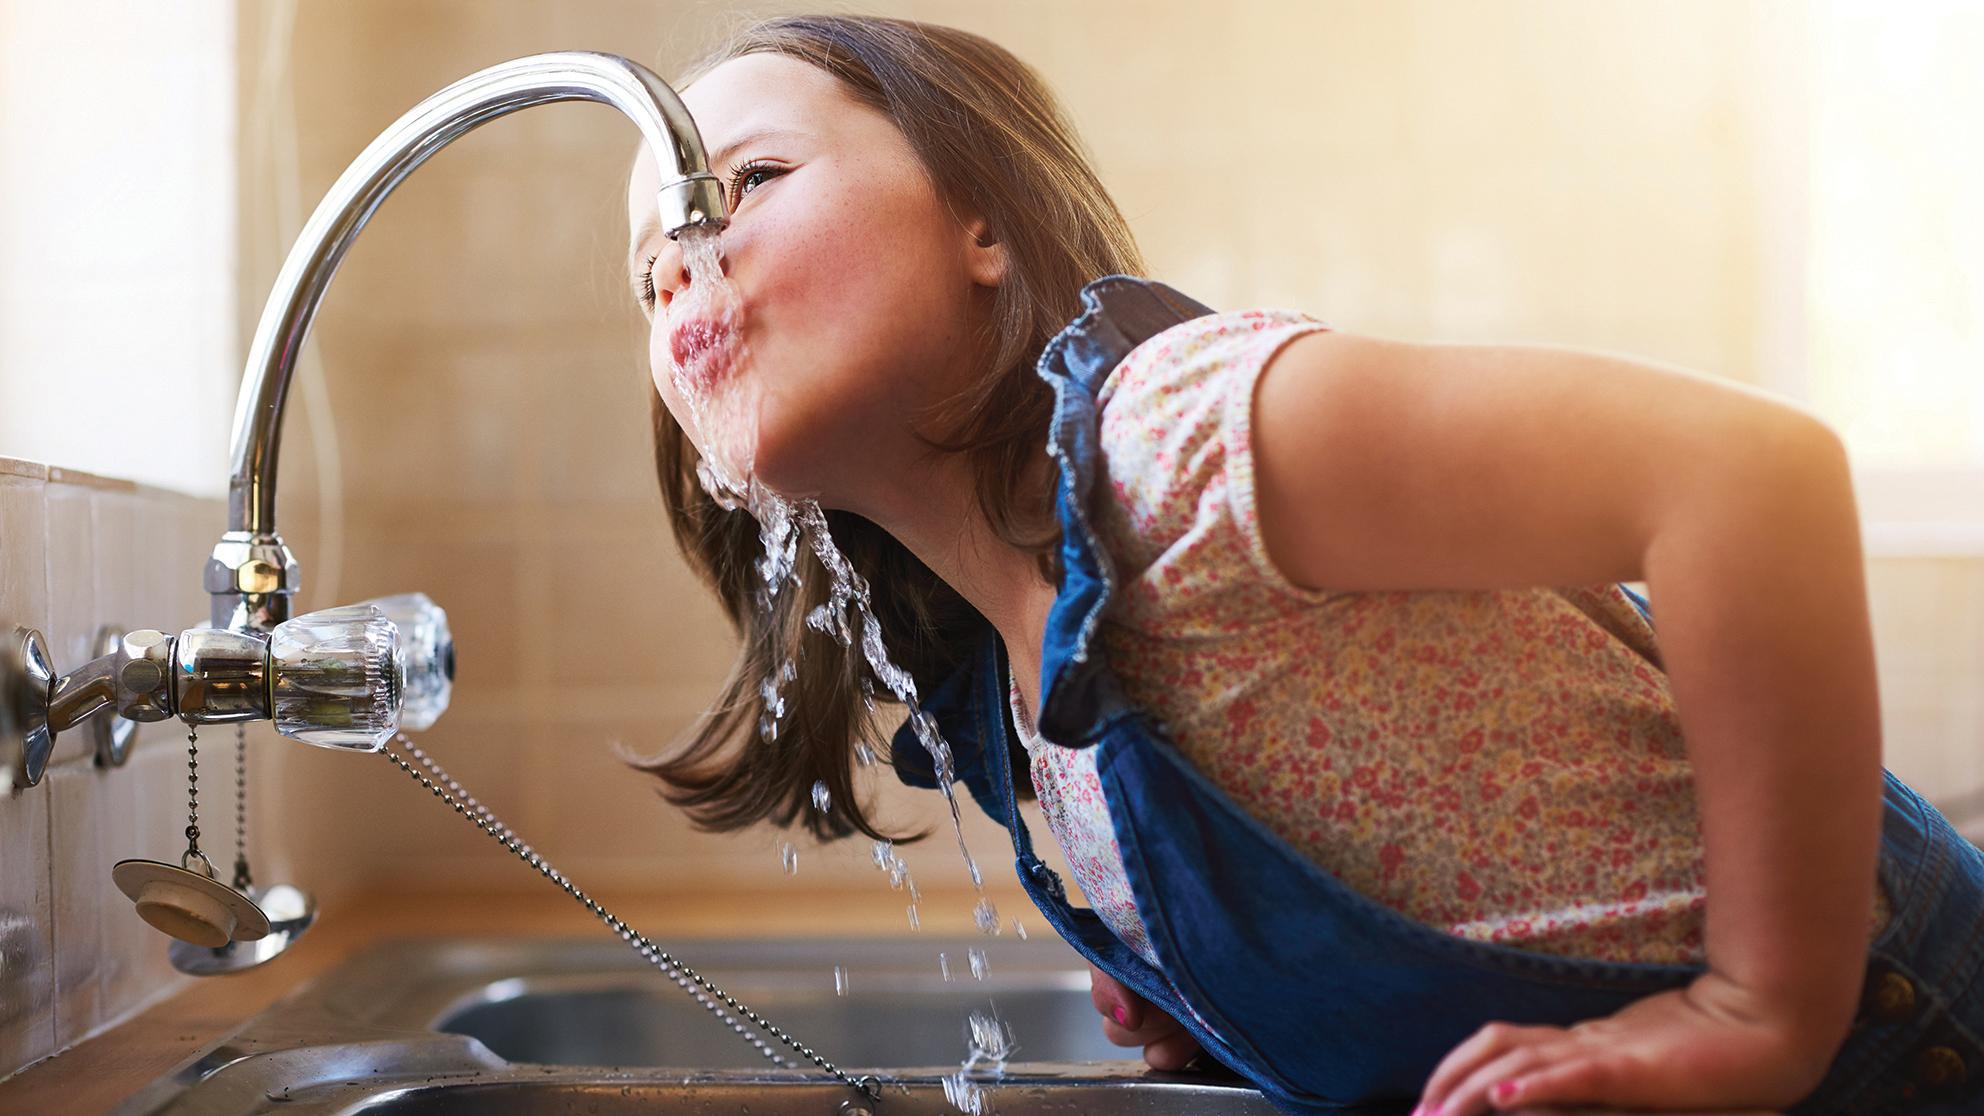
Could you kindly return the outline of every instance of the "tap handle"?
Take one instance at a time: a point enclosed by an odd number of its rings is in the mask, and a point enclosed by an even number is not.
[[[374,599],[366,603],[377,606],[397,626],[405,680],[404,701],[400,716],[400,728],[413,732],[428,729],[448,708],[455,668],[454,647],[445,611],[424,594],[416,592]]]
[[[397,628],[384,611],[371,603],[319,611],[278,624],[269,635],[268,662],[272,720],[280,733],[313,745],[378,752],[398,729],[406,681]]]

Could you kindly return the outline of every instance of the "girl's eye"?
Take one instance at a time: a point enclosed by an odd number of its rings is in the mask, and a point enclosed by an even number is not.
[[[657,294],[654,284],[653,268],[658,258],[658,254],[648,256],[640,275],[640,288],[638,294],[640,303],[645,310],[652,312],[656,305]]]
[[[753,183],[760,183],[783,172],[783,168],[757,161],[753,161],[730,169],[728,173],[730,188],[729,205],[734,209],[739,203],[744,195],[751,191],[747,188]]]
[[[786,168],[758,161],[754,161],[731,169],[726,173],[729,180],[728,203],[733,211],[751,187],[785,172]],[[637,296],[643,308],[652,313],[657,303],[657,293],[654,283],[653,268],[659,255],[650,255],[641,270],[638,285]]]

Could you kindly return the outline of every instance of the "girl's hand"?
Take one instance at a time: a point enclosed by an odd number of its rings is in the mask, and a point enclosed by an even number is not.
[[[1201,1049],[1197,1041],[1166,1013],[1152,1007],[1140,996],[1091,964],[1091,995],[1094,1006],[1104,1016],[1103,1029],[1106,1038],[1115,1045],[1128,1047],[1141,1046],[1145,1062],[1152,1068],[1163,1071],[1175,1071],[1185,1066]]]
[[[1649,996],[1610,1016],[1565,1028],[1490,1023],[1449,1053],[1429,1079],[1415,1116],[1476,1116],[1493,1111],[1592,1104],[1618,1108],[1676,1110],[1782,1109],[1796,1103],[1820,1083],[1843,1035],[1830,1040],[1815,1034],[1796,1014],[1710,971],[1684,989]]]

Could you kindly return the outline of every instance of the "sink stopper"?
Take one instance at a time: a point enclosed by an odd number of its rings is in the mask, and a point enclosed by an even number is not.
[[[112,878],[121,891],[135,902],[139,916],[155,928],[180,941],[208,948],[219,948],[232,942],[257,940],[269,934],[270,920],[252,900],[215,879],[211,865],[202,854],[187,852],[180,867],[154,860],[132,858],[116,862]]]
[[[237,941],[254,941],[270,934],[270,919],[250,897],[218,880],[210,860],[200,851],[197,806],[197,727],[188,726],[188,845],[179,865],[141,858],[124,859],[113,865],[113,880],[122,893],[135,902],[138,915],[153,927],[182,942],[216,949]]]
[[[168,960],[177,971],[196,976],[222,975],[251,969],[278,957],[312,925],[317,912],[314,899],[300,888],[284,883],[257,887],[249,864],[247,834],[247,787],[245,726],[237,724],[235,736],[236,809],[235,858],[230,887],[250,899],[268,917],[269,933],[253,940],[239,939],[211,947],[180,939],[168,946]]]

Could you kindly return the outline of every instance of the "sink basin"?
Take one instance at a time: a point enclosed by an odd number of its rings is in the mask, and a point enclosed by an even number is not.
[[[186,1116],[475,1113],[504,1116],[557,1112],[597,1114],[737,1113],[848,1116],[955,1112],[942,1085],[965,1057],[968,1013],[988,1012],[1009,1025],[1016,1045],[1002,1074],[975,1073],[992,1112],[1267,1116],[1276,1110],[1245,1082],[1225,1075],[1155,1073],[1102,1039],[1081,959],[1057,940],[915,938],[890,940],[669,941],[675,956],[846,1071],[885,1079],[878,1104],[812,1068],[776,1067],[617,941],[394,941],[353,958],[125,1102],[120,1113]],[[971,977],[969,949],[985,951],[985,979]],[[835,966],[845,972],[845,994],[836,991]]]
[[[987,940],[936,942],[917,940],[696,944],[679,955],[717,985],[841,1066],[953,1066],[965,1056],[967,1012],[993,1013],[1012,1028],[1018,1059],[1072,1062],[1123,1060],[1127,1051],[1104,1040],[1090,999],[1087,970],[1071,968],[1063,946]],[[507,1061],[557,1065],[671,1066],[710,1069],[757,1069],[768,1062],[678,988],[632,959],[613,969],[612,942],[607,953],[591,955],[592,970],[535,973],[484,985],[436,1015],[434,1029],[473,1038]],[[986,980],[971,979],[966,950],[979,948],[987,958]],[[833,972],[836,965],[847,972],[847,992],[837,995]],[[948,959],[952,980],[943,980],[938,953]]]

